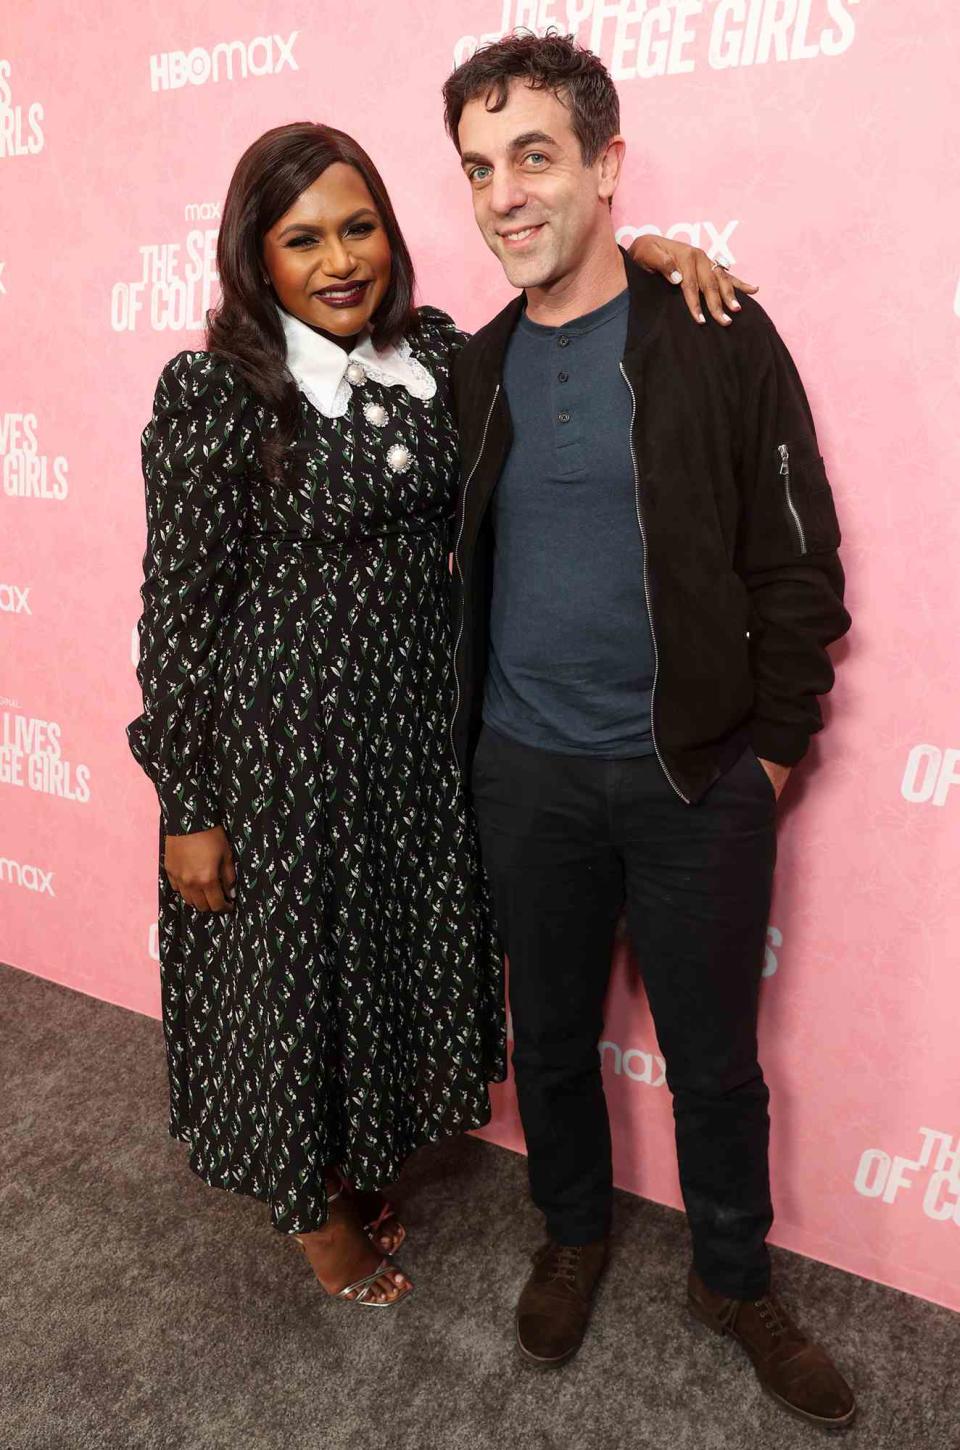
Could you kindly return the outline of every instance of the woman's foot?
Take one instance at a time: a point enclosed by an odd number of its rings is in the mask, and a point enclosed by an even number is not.
[[[351,1200],[356,1208],[362,1224],[366,1226],[370,1239],[383,1255],[392,1255],[398,1251],[405,1239],[406,1232],[392,1207],[380,1191],[359,1191],[349,1188],[348,1192]]]
[[[302,1248],[321,1287],[330,1295],[335,1295],[346,1287],[376,1272],[384,1255],[367,1235],[354,1201],[345,1193],[330,1197],[328,1221],[322,1229],[294,1236]],[[366,1292],[366,1301],[380,1304],[391,1303],[412,1288],[410,1281],[395,1265],[387,1266]],[[355,1299],[359,1295],[355,1292],[345,1297]]]

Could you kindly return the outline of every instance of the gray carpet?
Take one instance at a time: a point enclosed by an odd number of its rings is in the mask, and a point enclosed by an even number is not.
[[[423,1150],[409,1165],[398,1194],[411,1235],[401,1260],[416,1281],[417,1294],[395,1311],[368,1312],[323,1299],[298,1251],[271,1229],[260,1204],[203,1187],[186,1168],[185,1150],[165,1134],[165,1067],[158,1023],[6,968],[0,968],[2,1162],[0,1166],[0,1447],[9,1450],[395,1450],[794,1450],[826,1437],[781,1413],[760,1391],[739,1349],[687,1320],[681,1305],[688,1244],[682,1214],[619,1194],[614,1264],[601,1290],[589,1338],[578,1358],[560,1371],[540,1372],[517,1361],[511,1312],[540,1228],[526,1197],[523,1159],[473,1138]],[[954,1450],[959,1445],[960,1315],[783,1251],[775,1251],[777,1282],[784,1296],[845,1366],[861,1399],[861,1419],[844,1437],[874,1450]]]

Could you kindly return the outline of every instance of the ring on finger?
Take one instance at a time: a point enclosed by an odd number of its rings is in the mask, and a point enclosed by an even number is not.
[[[711,270],[727,270],[731,263],[721,254],[711,261]]]

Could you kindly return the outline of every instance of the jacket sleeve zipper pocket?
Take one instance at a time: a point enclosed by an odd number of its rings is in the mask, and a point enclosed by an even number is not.
[[[807,553],[806,540],[802,523],[792,495],[791,486],[790,461],[789,448],[787,443],[781,443],[778,449],[780,460],[780,474],[783,479],[786,502],[796,530],[802,555]]]

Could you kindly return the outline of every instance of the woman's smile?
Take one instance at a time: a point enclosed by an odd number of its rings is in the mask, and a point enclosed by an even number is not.
[[[371,284],[369,279],[333,284],[327,287],[314,291],[311,296],[325,305],[339,310],[353,308],[361,305]]]

